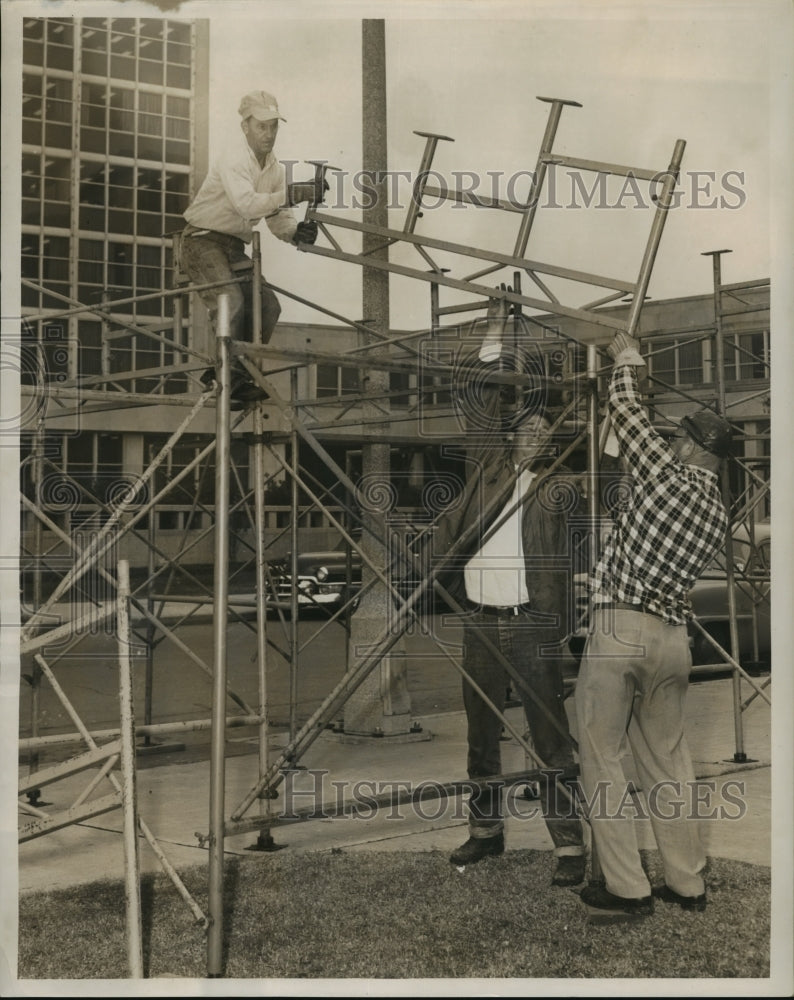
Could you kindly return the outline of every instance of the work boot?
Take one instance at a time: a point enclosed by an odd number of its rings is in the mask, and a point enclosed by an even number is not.
[[[556,869],[552,879],[552,886],[565,887],[577,885],[584,880],[586,861],[584,853],[579,855],[563,855],[558,858]]]
[[[450,855],[450,862],[458,866],[463,866],[476,863],[486,857],[501,855],[504,851],[504,834],[500,832],[499,834],[485,838],[479,838],[471,837]]]
[[[591,884],[585,887],[580,894],[580,898],[587,906],[617,914],[621,913],[632,916],[650,916],[654,910],[654,901],[651,895],[639,898],[626,898],[613,894],[603,886]]]
[[[707,900],[705,892],[697,896],[685,896],[677,893],[666,885],[652,887],[652,896],[665,902],[674,903],[686,910],[702,912],[706,910]]]

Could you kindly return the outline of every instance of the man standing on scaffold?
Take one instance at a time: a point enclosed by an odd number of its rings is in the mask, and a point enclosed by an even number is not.
[[[232,338],[252,342],[252,294],[249,282],[244,295],[233,266],[249,259],[244,249],[252,240],[254,227],[264,218],[272,234],[281,240],[295,245],[315,243],[318,228],[314,222],[298,222],[290,207],[303,201],[320,202],[325,184],[313,182],[286,184],[286,170],[273,153],[281,117],[275,96],[260,90],[246,94],[238,107],[242,135],[224,151],[211,168],[196,197],[184,213],[187,224],[181,235],[181,266],[197,286],[229,279],[229,283],[198,292],[215,326],[218,296],[224,293],[230,298],[230,326]],[[245,368],[238,362],[233,368],[231,398],[237,407],[266,398],[267,394],[251,380]],[[262,342],[268,344],[280,314],[280,305],[273,291],[265,283],[261,289],[261,320]],[[212,368],[203,373],[202,381],[210,386],[216,374]]]

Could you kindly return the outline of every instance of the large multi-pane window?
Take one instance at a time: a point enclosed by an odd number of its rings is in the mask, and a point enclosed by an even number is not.
[[[698,385],[704,383],[704,341],[702,335],[693,334],[670,341],[662,342],[654,340],[648,345],[648,360],[650,374],[670,386]]]
[[[357,368],[341,367],[328,364],[318,364],[316,370],[316,396],[324,398],[357,394],[360,390],[359,372]]]
[[[715,382],[714,367],[717,362],[712,336],[704,333],[694,333],[687,336],[669,340],[654,338],[643,344],[643,351],[647,353],[650,375],[671,387],[698,386]],[[724,362],[723,367],[725,382],[765,380],[769,378],[769,331],[764,329],[749,331],[725,331],[723,337]]]
[[[89,306],[135,299],[112,310],[119,317],[139,324],[166,322],[172,312],[170,300],[153,294],[172,286],[170,237],[182,227],[191,189],[194,25],[165,18],[25,18],[23,22],[22,135],[22,303],[27,315],[38,314],[38,340],[43,338],[43,316],[81,303]],[[134,347],[119,341],[121,356],[114,360],[115,347],[102,353],[102,318],[86,314],[69,318],[69,337],[72,348],[71,376],[123,370],[130,359],[140,367],[172,361],[150,341]]]
[[[770,378],[769,331],[765,329],[748,332],[727,334],[725,342],[725,370],[727,379],[737,381],[766,379]]]

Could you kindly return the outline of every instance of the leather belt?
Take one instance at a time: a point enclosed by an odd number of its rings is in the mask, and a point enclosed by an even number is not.
[[[486,615],[509,617],[514,617],[522,613],[531,611],[531,602],[526,602],[521,604],[506,606],[501,606],[481,605],[469,600],[467,602],[470,609]]]
[[[245,243],[241,238],[209,229],[196,227],[192,224],[188,223],[183,231],[184,238],[205,238],[229,246],[233,246],[238,245],[244,248]]]
[[[610,602],[596,605],[596,610],[611,610],[632,611],[647,614],[663,620],[662,614],[643,605],[623,602]]]

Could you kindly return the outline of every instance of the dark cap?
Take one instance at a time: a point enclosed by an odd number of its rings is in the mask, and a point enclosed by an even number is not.
[[[681,418],[680,425],[689,436],[704,449],[720,457],[725,457],[730,453],[732,430],[730,424],[711,410],[705,408],[691,415]]]

